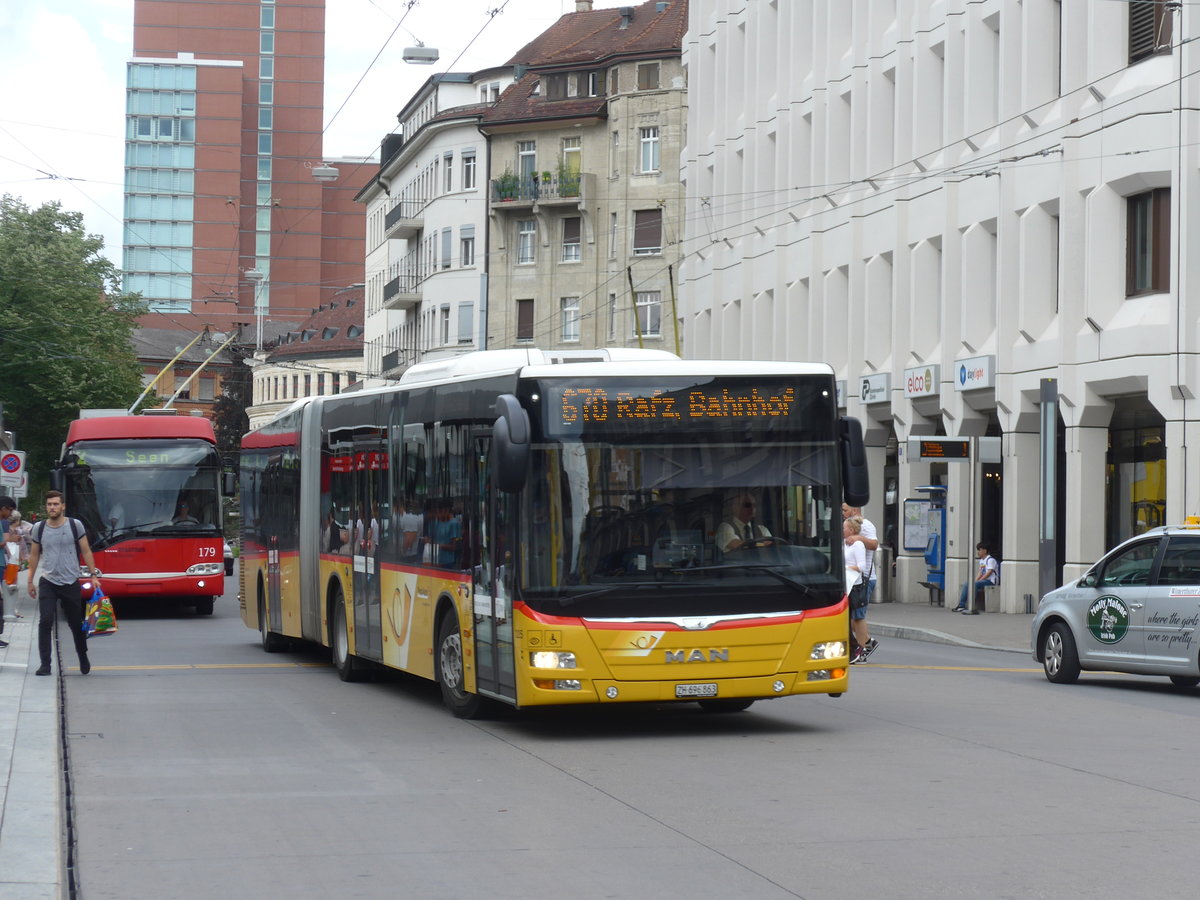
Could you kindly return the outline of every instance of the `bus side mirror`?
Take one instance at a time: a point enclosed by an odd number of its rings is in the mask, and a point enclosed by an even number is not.
[[[237,479],[235,473],[231,472],[222,472],[222,490],[225,497],[232,497],[236,493],[237,485]]]
[[[496,403],[497,418],[494,424],[492,442],[492,456],[494,479],[499,490],[509,494],[520,491],[525,485],[531,449],[530,436],[530,424],[528,414],[514,395],[505,394],[498,397]]]
[[[63,491],[65,483],[64,471],[60,468],[54,468],[50,470],[49,477],[50,488],[54,490]]]
[[[843,417],[839,420],[840,434],[840,449],[843,474],[843,500],[850,506],[861,507],[868,503],[870,494],[869,487],[869,474],[861,424],[858,419],[851,417]]]

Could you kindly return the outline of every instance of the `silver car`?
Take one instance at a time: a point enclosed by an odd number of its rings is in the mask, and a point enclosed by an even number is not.
[[[1200,526],[1169,526],[1156,528],[1122,543],[1097,562],[1083,577],[1043,596],[1032,625],[1033,656],[1044,665],[1046,677],[1054,683],[1074,683],[1083,669],[1168,676],[1175,685],[1190,687],[1200,684],[1200,633]]]

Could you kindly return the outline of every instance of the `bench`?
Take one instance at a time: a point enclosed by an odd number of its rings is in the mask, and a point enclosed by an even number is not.
[[[933,582],[922,581],[917,583],[928,589],[930,593],[930,606],[944,606],[944,591],[943,586]]]

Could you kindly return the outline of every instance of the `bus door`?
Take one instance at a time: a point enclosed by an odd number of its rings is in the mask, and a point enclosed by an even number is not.
[[[356,636],[356,654],[374,659],[382,659],[381,570],[380,546],[382,542],[383,516],[382,505],[386,491],[387,466],[385,448],[373,433],[368,441],[357,441],[354,450],[354,484],[351,526],[354,616]]]
[[[478,526],[471,530],[476,547],[469,549],[475,562],[473,569],[473,599],[477,690],[491,695],[516,700],[512,631],[512,564],[509,508],[512,503],[509,495],[496,491],[490,475],[490,437],[476,435],[473,441],[474,471],[471,515]]]
[[[264,539],[266,554],[267,607],[270,632],[283,633],[280,544],[279,536],[282,528],[286,527],[282,498],[286,487],[283,477],[282,454],[269,460],[264,476],[265,496],[269,498],[262,535]]]

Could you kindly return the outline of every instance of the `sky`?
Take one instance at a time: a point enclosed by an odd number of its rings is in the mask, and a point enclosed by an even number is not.
[[[133,0],[20,0],[0,3],[0,194],[11,194],[32,208],[58,200],[65,210],[83,213],[85,231],[103,237],[105,255],[120,267],[122,237],[125,65],[132,54]],[[575,0],[418,0],[410,6],[409,0],[326,0],[325,157],[375,156],[381,138],[396,127],[396,114],[431,74],[446,71],[469,72],[504,63],[519,49],[575,7]],[[403,63],[402,49],[419,41],[439,51],[440,59],[433,67]],[[630,4],[628,0],[595,0],[596,10]]]

